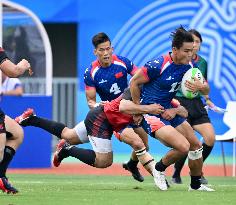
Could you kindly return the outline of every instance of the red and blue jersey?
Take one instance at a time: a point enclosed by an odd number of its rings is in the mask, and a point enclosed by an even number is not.
[[[168,55],[162,56],[154,60],[147,62],[142,69],[145,76],[149,81],[148,83],[144,84],[141,93],[141,104],[150,104],[155,103],[160,104],[166,109],[171,107],[171,101],[175,96],[176,93],[180,86],[183,76],[187,70],[193,67],[192,63],[185,65],[179,65],[174,63],[171,58],[170,53]]]
[[[124,89],[128,87],[128,82],[127,78],[129,73],[132,77],[138,68],[131,61],[124,57],[113,55],[112,58],[112,64],[108,67],[102,67],[100,64],[98,60],[94,61],[89,68],[86,69],[84,76],[84,81],[86,90],[91,89],[96,89],[96,91],[99,95],[102,101],[110,101],[116,98],[121,95],[124,91]]]

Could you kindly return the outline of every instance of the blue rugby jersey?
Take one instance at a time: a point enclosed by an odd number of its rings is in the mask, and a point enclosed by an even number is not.
[[[178,65],[173,62],[169,53],[168,55],[162,56],[154,60],[147,62],[142,69],[145,76],[149,81],[148,83],[144,84],[141,93],[141,104],[148,104],[157,103],[162,105],[166,109],[171,107],[171,100],[174,98],[177,91],[180,87],[180,86],[184,73],[193,66],[191,62],[187,65]]]
[[[101,66],[98,60],[94,61],[89,68],[86,69],[84,76],[85,89],[96,89],[96,91],[99,95],[102,101],[110,101],[116,98],[125,91],[123,90],[128,87],[128,83],[127,78],[129,73],[132,77],[138,68],[129,60],[127,58],[115,55],[112,55],[112,64],[108,67],[101,67]]]

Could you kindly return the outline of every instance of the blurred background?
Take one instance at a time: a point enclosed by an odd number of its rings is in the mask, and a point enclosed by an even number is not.
[[[24,97],[2,97],[1,106],[6,106],[6,113],[13,117],[17,115],[30,105],[34,106],[39,114],[65,123],[70,127],[74,127],[76,123],[84,119],[88,111],[84,90],[83,77],[84,71],[95,58],[91,41],[92,36],[99,32],[105,32],[110,36],[115,53],[126,57],[133,61],[137,66],[142,66],[147,61],[155,57],[168,52],[171,48],[170,33],[181,24],[188,29],[195,28],[202,34],[203,42],[200,53],[208,62],[208,79],[211,88],[210,97],[217,106],[225,108],[228,101],[236,101],[236,61],[236,52],[235,48],[236,40],[236,21],[234,1],[218,0],[191,0],[144,0],[122,0],[118,1],[104,0],[97,1],[89,0],[48,0],[47,2],[38,0],[14,0],[12,1],[3,1],[2,18],[2,44],[11,60],[16,63],[22,58],[29,59],[35,74],[31,77],[24,76],[20,78],[24,87]],[[58,140],[37,129],[26,128],[26,139],[19,151],[25,154],[25,149],[29,150],[29,145],[41,143],[45,143],[45,152],[46,163],[42,162],[42,166],[50,166],[50,154]],[[208,111],[217,134],[224,134],[230,127],[222,121],[224,115]],[[113,138],[113,147],[115,155],[129,154],[131,150],[128,146]],[[167,149],[155,140],[150,139],[150,152],[160,155],[164,154]],[[224,143],[224,153],[228,158],[232,156],[232,142]],[[217,141],[211,156],[221,156],[221,144]],[[12,165],[18,166],[17,161],[20,157],[20,152]],[[82,145],[86,147],[91,145]]]

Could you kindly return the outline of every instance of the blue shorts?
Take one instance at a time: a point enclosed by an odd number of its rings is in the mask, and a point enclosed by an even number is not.
[[[145,114],[143,119],[141,125],[143,128],[150,136],[155,137],[155,131],[156,131],[162,127],[165,126],[170,125],[175,128],[176,127],[183,123],[186,119],[180,116],[176,115],[173,119],[168,121],[168,120],[163,119],[161,115],[153,115]]]

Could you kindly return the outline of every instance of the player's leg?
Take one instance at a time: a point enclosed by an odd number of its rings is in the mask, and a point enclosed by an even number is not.
[[[5,116],[5,123],[7,134],[7,138],[5,147],[4,152],[4,157],[1,163],[0,164],[0,176],[1,180],[0,183],[3,188],[5,187],[5,192],[14,194],[18,192],[18,190],[11,185],[8,180],[6,176],[6,172],[8,167],[14,156],[16,151],[21,144],[22,143],[24,134],[23,135],[23,130],[14,120],[7,116]]]
[[[213,148],[215,140],[215,134],[214,129],[211,123],[204,123],[202,124],[198,124],[193,126],[194,130],[195,130],[199,133],[200,133],[204,140],[203,145],[202,143],[203,149],[202,155],[203,157],[203,162],[205,161],[210,154]],[[202,184],[206,184],[208,183],[207,179],[203,176],[203,172],[201,178],[201,182]]]
[[[113,155],[111,141],[110,139],[103,139],[101,136],[100,138],[92,136],[89,136],[89,140],[94,150],[82,148],[72,145],[71,145],[64,140],[61,140],[58,146],[57,150],[54,155],[53,162],[54,166],[58,167],[62,161],[64,159],[68,157],[73,157],[78,159],[82,162],[88,165],[98,168],[104,168],[108,167],[112,164],[113,160]]]
[[[111,126],[108,121],[104,112],[103,111],[102,107],[97,107],[89,112],[84,122],[79,123],[74,129],[64,129],[62,133],[62,137],[69,136],[75,138],[80,136],[80,141],[83,143],[89,140],[94,150],[80,148],[75,146],[72,146],[64,141],[64,143],[61,142],[61,148],[57,154],[58,158],[70,156],[74,157],[87,164],[99,168],[103,168],[107,167],[111,165],[113,161],[113,155],[111,143],[112,130]],[[55,160],[55,154],[54,157]],[[88,134],[88,139],[87,137]]]
[[[6,135],[5,120],[5,116],[4,112],[0,109],[0,162],[2,161],[4,156],[4,152],[6,141]]]
[[[169,166],[188,153],[190,145],[183,135],[179,133],[176,129],[169,125],[165,126],[164,126],[159,129],[155,131],[155,138],[156,138],[162,142],[166,146],[174,148],[175,149],[170,150],[160,161],[156,163],[155,168],[153,175],[154,175],[156,179],[155,182],[162,190],[167,190],[167,186],[165,182],[165,177],[164,173],[167,167]]]
[[[130,171],[134,179],[138,181],[143,182],[144,180],[143,176],[140,173],[138,168],[137,167],[139,160],[138,156],[136,156],[136,151],[145,149],[146,152],[146,145],[148,140],[147,139],[147,135],[145,131],[141,128],[136,128],[136,134],[132,128],[125,128],[120,134],[120,140],[125,142],[127,144],[131,145],[131,147],[136,147],[135,151],[134,149],[133,151],[130,159],[127,163],[123,163],[123,168],[124,168],[129,171]],[[137,140],[135,142],[135,139],[139,139]]]
[[[202,147],[200,142],[195,135],[193,130],[189,123],[185,121],[177,127],[176,128],[178,131],[184,135],[190,144],[190,150],[188,154],[189,161],[189,165],[191,178],[190,190],[210,191],[215,191],[203,185],[202,186],[200,179],[201,179],[202,167],[203,163],[202,156]]]
[[[80,138],[77,136],[73,130],[73,129],[68,128],[65,124],[36,116],[36,115],[34,112],[34,110],[29,108],[19,116],[15,118],[15,121],[22,126],[31,126],[38,127],[45,130],[50,133],[56,136],[61,139],[65,139],[67,141],[71,144],[80,144],[81,142]]]
[[[134,150],[135,154],[140,162],[151,175],[155,164],[153,158],[147,151],[145,143],[147,143],[147,138],[146,140],[147,135],[144,130],[140,127],[141,128],[135,128],[135,132],[133,128],[126,128],[121,134],[121,141],[125,142],[125,143],[130,145]],[[144,180],[139,171],[137,167],[138,162],[135,163],[132,159],[127,164],[123,164],[123,167],[129,170],[134,178],[135,179],[141,182]]]

